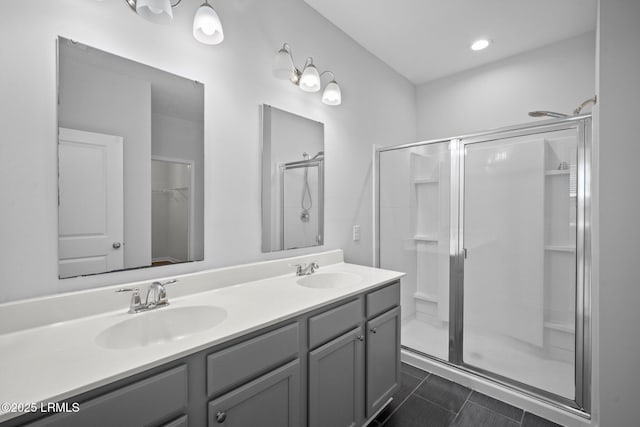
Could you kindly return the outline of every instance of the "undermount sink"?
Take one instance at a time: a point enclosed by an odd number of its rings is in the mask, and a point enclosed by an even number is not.
[[[347,287],[358,283],[363,279],[358,275],[345,272],[332,272],[328,273],[317,273],[307,276],[305,276],[297,280],[298,285],[311,288],[322,289],[331,289]]]
[[[227,316],[226,310],[213,306],[188,306],[184,307],[166,307],[131,315],[131,317],[104,330],[96,338],[96,343],[103,348],[114,349],[127,349],[146,346],[179,340],[189,335],[204,331],[222,323]]]

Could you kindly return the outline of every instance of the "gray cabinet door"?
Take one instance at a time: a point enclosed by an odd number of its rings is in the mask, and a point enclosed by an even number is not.
[[[300,360],[296,360],[268,373],[245,385],[225,394],[208,404],[208,427],[222,426],[227,427],[298,427],[302,424],[300,414]]]
[[[400,371],[400,308],[397,307],[367,322],[366,357],[367,362],[366,385],[366,418],[373,416],[387,401],[399,387]]]
[[[362,327],[358,327],[309,353],[309,410],[309,427],[352,427],[361,424],[364,418],[363,410],[364,400],[364,339]]]

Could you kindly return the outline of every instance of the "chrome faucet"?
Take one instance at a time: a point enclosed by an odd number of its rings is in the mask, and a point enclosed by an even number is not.
[[[320,268],[318,264],[316,262],[312,262],[308,264],[295,264],[296,270],[296,275],[299,276],[309,275],[313,274],[316,270]]]
[[[144,303],[142,303],[139,288],[121,288],[115,291],[118,292],[132,292],[128,314],[129,313],[133,314],[150,310],[164,306],[169,305],[166,292],[165,285],[176,283],[178,279],[172,279],[164,282],[154,281],[149,288],[147,292],[146,298]]]
[[[145,301],[145,305],[150,308],[152,307],[155,308],[164,305],[169,305],[164,285],[169,283],[163,283],[156,281],[154,281],[148,290]],[[150,295],[153,298],[150,302]]]

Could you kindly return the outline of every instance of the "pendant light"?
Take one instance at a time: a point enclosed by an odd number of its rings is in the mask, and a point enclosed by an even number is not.
[[[194,17],[193,26],[193,36],[200,42],[205,44],[214,45],[221,43],[224,38],[224,36],[221,22],[217,14],[211,5],[210,5],[207,0],[198,8]]]
[[[170,0],[137,0],[135,6],[136,13],[145,19],[153,23],[162,24],[168,24],[173,20],[172,8]]]
[[[320,77],[319,73],[317,69],[313,64],[313,60],[310,56],[307,60],[306,64],[299,81],[299,86],[303,91],[310,92],[315,92],[319,91],[321,86],[320,81]]]
[[[339,86],[335,80],[328,83],[324,90],[322,98],[322,102],[327,105],[335,106],[341,104],[341,90]]]

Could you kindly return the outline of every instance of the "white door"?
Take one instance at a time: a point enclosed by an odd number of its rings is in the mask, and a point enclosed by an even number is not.
[[[123,269],[124,265],[123,218],[123,137],[60,128],[58,149],[59,165],[59,277],[63,278]]]

